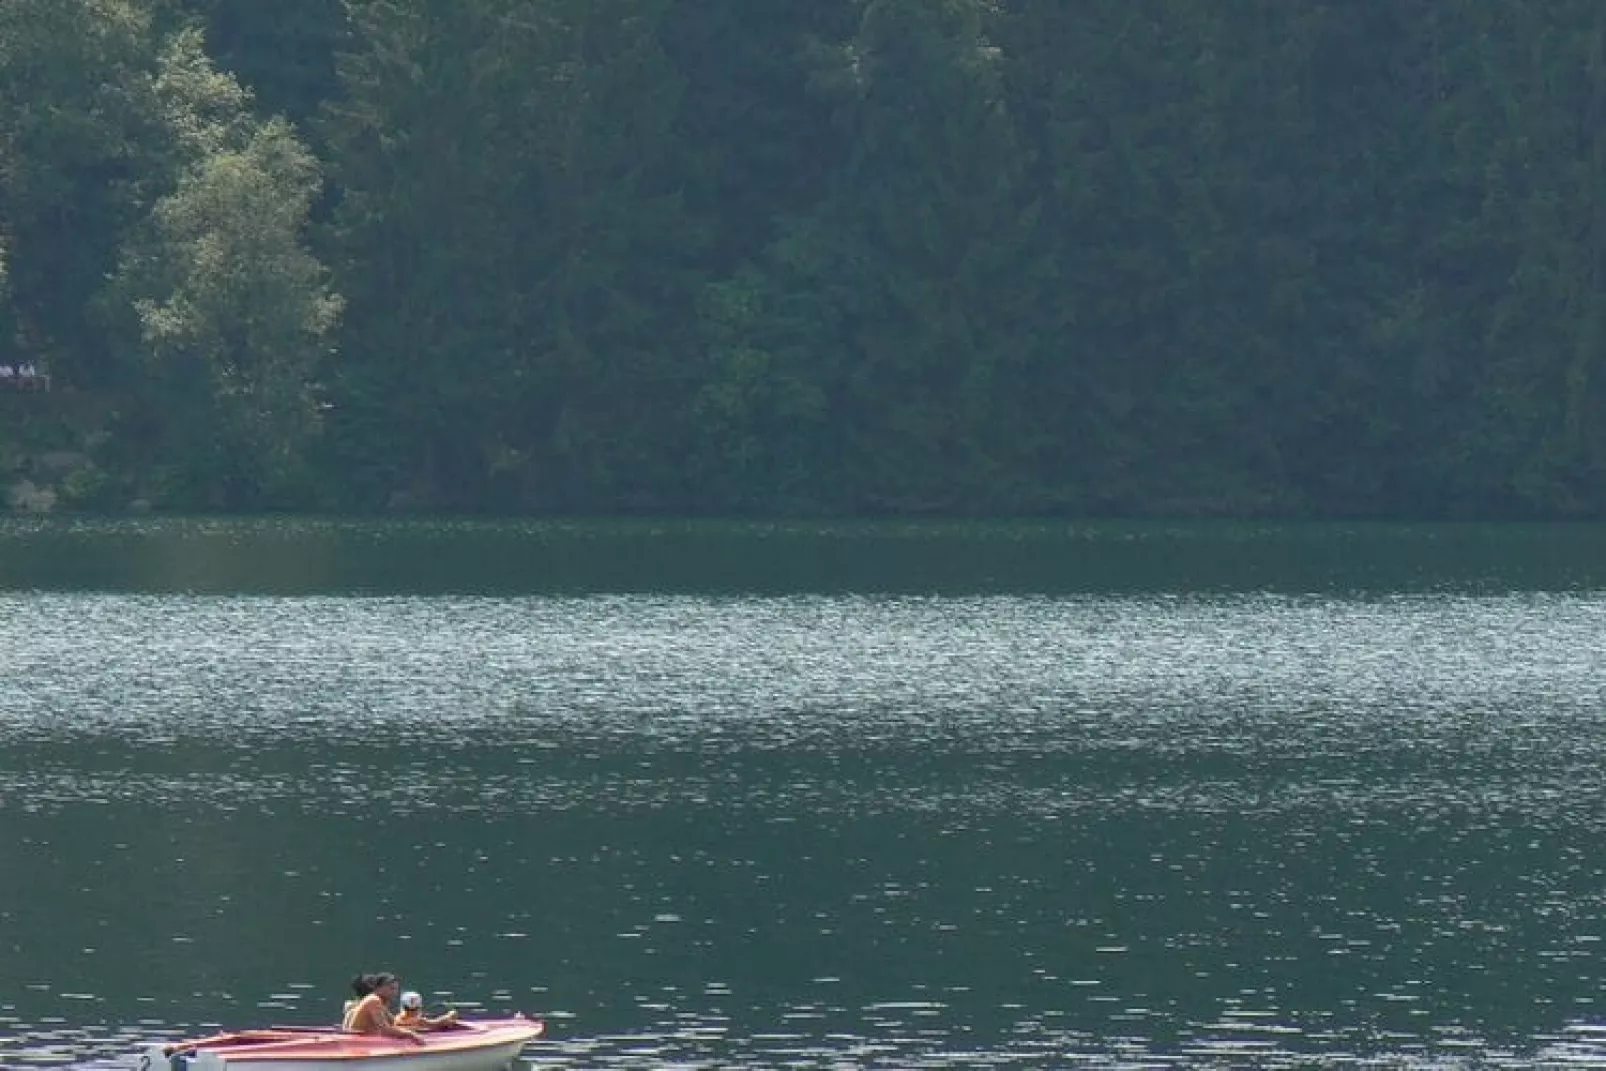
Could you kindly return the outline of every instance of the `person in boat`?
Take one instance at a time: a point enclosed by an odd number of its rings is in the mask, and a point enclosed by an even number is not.
[[[397,1026],[420,1031],[451,1029],[457,1025],[457,1009],[450,1009],[441,1016],[429,1017],[424,1014],[422,997],[417,991],[408,991],[401,994],[400,1001],[400,1010],[395,1020]]]
[[[374,989],[373,975],[367,974],[360,974],[353,978],[350,987],[354,995],[344,1003],[341,1015],[342,1024],[352,1012],[356,1005]]]
[[[418,1031],[397,1025],[390,1010],[390,1003],[400,992],[400,979],[386,971],[353,979],[353,992],[358,994],[356,1001],[349,1002],[342,1024],[342,1030],[349,1033],[378,1035],[408,1039],[421,1044],[425,1040]],[[367,993],[360,992],[360,988],[367,988]]]

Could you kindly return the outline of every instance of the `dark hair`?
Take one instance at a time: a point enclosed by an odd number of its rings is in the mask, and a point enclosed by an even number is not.
[[[399,981],[396,975],[389,972],[362,973],[351,980],[351,988],[355,996],[360,999],[391,983]]]

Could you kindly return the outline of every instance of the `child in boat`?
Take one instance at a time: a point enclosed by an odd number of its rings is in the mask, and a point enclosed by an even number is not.
[[[450,1009],[443,1015],[436,1017],[429,1017],[424,1014],[422,996],[416,991],[403,992],[400,998],[400,1011],[395,1020],[397,1026],[415,1030],[428,1030],[449,1029],[457,1025],[457,1009]]]

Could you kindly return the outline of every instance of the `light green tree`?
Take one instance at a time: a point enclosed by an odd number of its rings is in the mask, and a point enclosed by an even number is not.
[[[119,277],[119,296],[130,302],[159,392],[196,405],[198,416],[166,442],[191,484],[200,481],[210,502],[231,506],[272,504],[293,484],[319,421],[318,381],[328,358],[343,302],[330,289],[326,271],[304,242],[309,213],[322,185],[317,163],[284,119],[259,120],[250,113],[248,96],[232,78],[213,69],[195,30],[177,34],[164,56],[155,88],[181,164],[175,188],[155,201],[148,219],[126,248]]]

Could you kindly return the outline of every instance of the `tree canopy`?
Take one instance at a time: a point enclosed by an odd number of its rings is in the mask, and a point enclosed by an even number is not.
[[[55,389],[0,408],[0,467],[62,409],[94,414],[70,425],[95,474],[67,489],[68,504],[111,509],[140,498],[160,508],[993,515],[1606,518],[1606,9],[1588,0],[1501,6],[1474,0],[1253,0],[1231,5],[1115,0],[291,0],[267,7],[252,0],[0,0],[0,363],[39,362]]]

